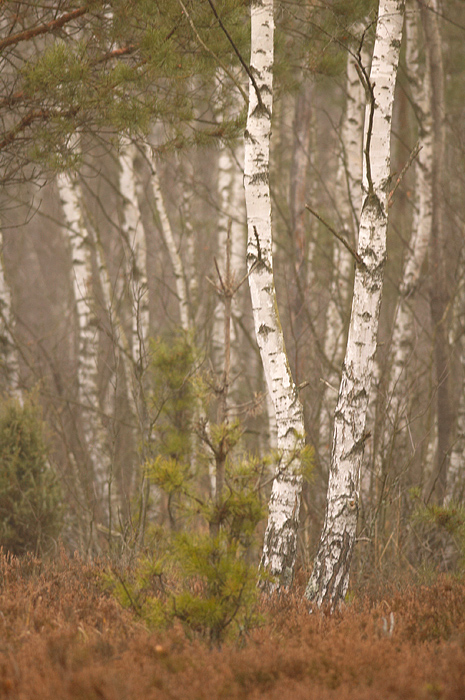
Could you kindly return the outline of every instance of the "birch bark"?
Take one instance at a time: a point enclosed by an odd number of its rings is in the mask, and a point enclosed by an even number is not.
[[[142,373],[145,364],[146,344],[149,334],[148,284],[147,280],[146,249],[145,231],[141,219],[138,205],[137,182],[134,172],[136,151],[134,144],[126,144],[120,155],[120,175],[119,179],[120,189],[123,199],[123,220],[122,233],[129,250],[127,272],[131,287],[132,311],[132,344],[134,360]]]
[[[430,303],[431,315],[434,327],[434,348],[437,388],[437,448],[434,483],[435,497],[439,503],[443,502],[447,488],[447,472],[451,425],[451,405],[449,385],[449,348],[446,321],[449,299],[446,256],[447,244],[443,223],[444,195],[445,139],[445,90],[441,40],[438,23],[438,0],[431,0],[427,4],[420,7],[426,42],[426,49],[431,79],[431,102],[433,141],[432,190],[433,195],[430,285]]]
[[[457,414],[457,422],[455,440],[451,452],[448,475],[445,502],[447,503],[454,502],[459,503],[463,501],[465,489],[465,472],[464,468],[465,448],[465,321],[463,313],[465,306],[465,261],[462,251],[462,257],[460,267],[462,283],[456,300],[457,312],[457,316],[459,320],[459,344],[460,360],[462,372],[462,383],[459,404]]]
[[[347,96],[346,111],[341,130],[341,147],[336,182],[335,194],[340,222],[341,234],[353,245],[355,244],[361,207],[362,160],[364,112],[365,94],[356,67],[356,63],[352,53],[348,53],[346,89]],[[326,387],[336,387],[340,380],[339,369],[342,363],[344,351],[344,338],[350,291],[350,283],[353,265],[353,259],[346,247],[335,242],[333,250],[333,275],[327,312],[324,352],[329,362],[330,371],[326,379],[322,396],[322,409],[319,428],[319,445],[320,457],[325,454],[325,448],[330,442],[332,420],[336,403],[337,394]]]
[[[186,332],[191,330],[191,322],[189,306],[189,299],[187,286],[182,259],[179,253],[165,205],[160,183],[156,160],[150,148],[146,147],[148,161],[151,167],[151,183],[157,211],[160,221],[161,232],[168,250],[175,278],[176,289],[179,305],[180,318],[181,328]]]
[[[375,43],[370,77],[365,79],[369,97],[365,119],[365,136],[363,186],[363,201],[360,219],[358,249],[359,262],[356,269],[352,307],[347,345],[336,410],[325,520],[312,574],[306,590],[306,597],[320,606],[328,605],[333,609],[344,597],[348,587],[351,558],[355,539],[359,503],[360,473],[366,436],[365,425],[376,349],[378,324],[386,254],[386,239],[388,215],[388,194],[390,179],[390,141],[393,101],[402,34],[404,4],[402,0],[380,0]]]
[[[21,392],[19,388],[19,366],[18,355],[14,339],[12,332],[13,324],[11,291],[5,276],[4,262],[3,257],[3,234],[0,229],[0,315],[3,327],[0,331],[0,341],[3,351],[3,355],[2,362],[5,366],[8,392],[14,397],[21,401]]]
[[[269,507],[269,516],[260,566],[276,579],[267,585],[268,590],[289,586],[292,581],[296,554],[302,480],[299,455],[304,445],[303,411],[290,370],[278,312],[273,272],[271,207],[269,181],[269,158],[272,104],[273,38],[274,31],[273,0],[263,0],[251,4],[251,79],[249,83],[249,103],[245,137],[245,159],[244,180],[248,230],[247,261],[255,331],[263,365],[267,385],[275,410],[277,426],[277,442],[281,457],[273,484]]]
[[[93,511],[95,495],[102,504],[109,473],[109,465],[106,456],[104,431],[100,416],[98,384],[98,354],[97,325],[93,310],[91,243],[89,233],[83,220],[78,183],[76,178],[64,174],[58,176],[57,183],[64,214],[71,250],[73,267],[72,272],[72,279],[78,323],[78,399],[80,408],[83,432],[83,440],[90,459],[91,474],[86,476],[85,482],[89,508]]]
[[[414,327],[413,303],[418,286],[421,271],[431,238],[433,202],[432,195],[432,175],[433,153],[430,73],[428,63],[422,81],[420,67],[418,27],[418,12],[414,11],[416,3],[408,2],[405,27],[406,37],[406,62],[412,98],[419,123],[419,141],[420,150],[415,163],[415,183],[414,212],[412,226],[412,236],[404,265],[404,270],[400,288],[400,295],[394,319],[390,352],[391,364],[387,396],[387,403],[382,426],[379,453],[376,460],[377,472],[390,467],[390,457],[395,451],[397,464],[405,456],[408,419],[408,394],[405,390],[405,382],[408,359],[412,351]]]

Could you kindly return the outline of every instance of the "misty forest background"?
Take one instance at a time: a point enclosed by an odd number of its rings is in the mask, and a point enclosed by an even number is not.
[[[161,3],[83,3],[84,12],[59,25],[55,19],[77,9],[72,2],[7,2],[1,4],[0,213],[2,243],[1,310],[2,460],[12,448],[5,435],[15,421],[34,430],[40,405],[46,446],[37,442],[38,471],[15,495],[0,479],[0,513],[3,541],[15,553],[53,554],[62,540],[66,549],[88,555],[112,553],[128,558],[152,544],[159,527],[181,531],[186,522],[180,483],[157,484],[152,465],[188,464],[204,498],[213,493],[221,440],[211,428],[225,423],[236,431],[225,456],[254,455],[257,473],[254,489],[265,506],[276,461],[274,424],[255,339],[246,274],[246,225],[243,186],[243,144],[248,76],[238,56],[247,64],[250,39],[248,2],[228,0],[212,3],[169,0]],[[392,150],[392,187],[385,286],[381,312],[376,374],[367,424],[361,507],[354,570],[359,579],[401,570],[454,567],[460,555],[465,457],[464,94],[465,84],[465,5],[459,0],[430,7],[441,49],[432,59],[441,77],[431,80],[429,65],[438,45],[425,39],[424,2],[406,3],[410,23],[401,56],[394,111]],[[331,431],[350,309],[354,260],[334,232],[356,247],[365,97],[353,62],[358,57],[369,66],[378,6],[371,1],[297,2],[277,0],[271,181],[278,304],[292,372],[304,406],[307,444],[313,449],[311,473],[305,483],[298,552],[300,566],[308,570],[316,550],[324,516]],[[442,169],[429,205],[433,223],[416,280],[406,279],[406,263],[413,255],[422,207],[423,138],[442,151]],[[435,131],[430,107],[442,103],[444,122]],[[427,506],[440,531],[418,516]],[[258,563],[260,535],[249,556]]]

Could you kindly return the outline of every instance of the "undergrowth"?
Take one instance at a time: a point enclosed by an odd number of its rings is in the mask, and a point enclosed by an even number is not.
[[[90,563],[63,555],[51,563],[30,556],[20,559],[4,555],[0,559],[0,698],[45,700],[55,696],[61,700],[92,699],[121,700],[143,696],[144,700],[221,698],[244,699],[376,700],[393,698],[456,700],[465,697],[465,582],[462,576],[439,575],[431,585],[406,585],[385,590],[382,597],[355,596],[351,603],[330,616],[309,610],[298,587],[285,597],[259,599],[259,607],[264,623],[239,643],[226,640],[220,650],[197,638],[188,640],[180,623],[175,621],[171,629],[151,631],[133,611],[122,608],[102,586],[102,574],[108,562]]]

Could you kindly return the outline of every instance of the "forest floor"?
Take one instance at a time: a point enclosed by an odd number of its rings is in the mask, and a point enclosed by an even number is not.
[[[285,700],[322,700],[465,699],[465,579],[439,576],[430,586],[406,585],[369,599],[355,596],[352,602],[332,616],[309,612],[298,589],[285,599],[262,603],[264,622],[240,641],[225,642],[221,648],[211,648],[204,640],[188,638],[181,628],[151,632],[130,610],[124,610],[102,586],[102,564],[89,564],[63,555],[48,565],[32,558],[20,560],[0,556],[0,697],[18,700],[182,700],[250,699]]]

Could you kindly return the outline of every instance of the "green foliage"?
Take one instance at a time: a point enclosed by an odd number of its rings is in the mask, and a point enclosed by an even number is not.
[[[416,506],[412,518],[413,526],[420,545],[419,552],[423,570],[427,572],[429,568],[434,567],[435,572],[446,569],[454,569],[461,572],[465,569],[465,506],[452,502],[446,505],[430,504],[425,505],[413,494],[416,501]]]
[[[312,4],[311,9],[307,3],[296,4],[295,10],[289,13],[288,2],[278,0],[277,5],[283,11],[277,12],[278,22],[275,74],[279,82],[284,85],[284,89],[295,80],[295,66],[300,66],[316,75],[334,77],[339,76],[344,72],[347,61],[347,48],[358,49],[362,34],[365,30],[364,41],[365,46],[372,40],[378,3],[373,0],[357,0],[350,2],[343,0],[327,3]],[[289,75],[289,70],[293,71],[293,77]],[[302,38],[296,41],[296,36]]]
[[[23,554],[29,551],[42,554],[50,544],[50,540],[58,536],[61,528],[62,520],[60,488],[53,473],[48,464],[47,449],[44,437],[44,425],[41,419],[39,409],[27,399],[22,406],[15,399],[5,400],[0,410],[0,542],[6,550],[14,554]]]
[[[207,1],[187,2],[185,12],[177,0],[135,3],[123,0],[112,4],[111,14],[104,14],[95,4],[82,19],[69,25],[67,33],[57,38],[52,32],[32,51],[19,70],[12,88],[16,94],[20,85],[21,107],[17,114],[11,113],[13,127],[8,138],[21,152],[22,157],[57,170],[79,166],[78,160],[73,161],[73,152],[79,149],[79,140],[84,133],[94,132],[111,138],[146,135],[157,120],[164,120],[168,144],[176,148],[189,144],[204,145],[224,136],[236,138],[235,120],[243,105],[234,105],[232,121],[220,129],[213,121],[197,121],[195,115],[204,112],[207,104],[217,102],[217,71],[220,66],[227,65],[229,70],[237,70],[239,60]],[[222,22],[238,50],[247,58],[249,40],[247,4],[240,0],[217,0],[215,5]],[[26,114],[28,139],[17,139],[15,128],[22,137],[25,126],[22,118]],[[40,22],[40,14],[29,18],[32,25]]]
[[[232,626],[242,631],[255,622],[254,607],[257,595],[257,567],[253,557],[256,529],[266,513],[259,493],[265,461],[240,453],[238,447],[243,431],[239,422],[206,425],[205,421],[193,420],[200,406],[208,404],[211,397],[204,381],[198,376],[198,356],[188,336],[181,335],[169,340],[159,340],[152,344],[152,365],[153,387],[151,401],[154,425],[145,471],[151,483],[166,495],[171,529],[168,533],[155,526],[151,531],[153,545],[149,554],[142,556],[134,570],[128,574],[110,578],[111,586],[121,603],[134,608],[149,625],[169,624],[175,620],[180,621],[188,633],[206,637],[213,643],[220,643]],[[211,494],[211,477],[221,463],[223,488],[221,493]]]
[[[152,437],[153,448],[160,457],[173,459],[180,463],[189,461],[192,441],[192,425],[195,402],[201,398],[202,386],[196,370],[199,362],[199,356],[189,336],[184,333],[163,339],[159,338],[151,343],[151,391],[149,407],[154,426]]]
[[[255,609],[257,598],[257,568],[252,556],[256,529],[265,514],[258,487],[262,473],[262,464],[252,458],[227,463],[225,493],[220,502],[202,494],[202,487],[182,469],[176,469],[175,461],[158,459],[147,465],[148,474],[153,482],[171,496],[176,493],[179,498],[177,507],[184,512],[185,529],[161,534],[159,529],[154,531],[156,543],[150,554],[142,556],[134,570],[128,574],[109,577],[110,584],[121,604],[132,608],[151,626],[169,625],[175,620],[181,621],[188,635],[195,634],[214,643],[222,642],[234,622],[235,631],[242,633],[259,621]],[[219,534],[211,535],[212,524]]]

